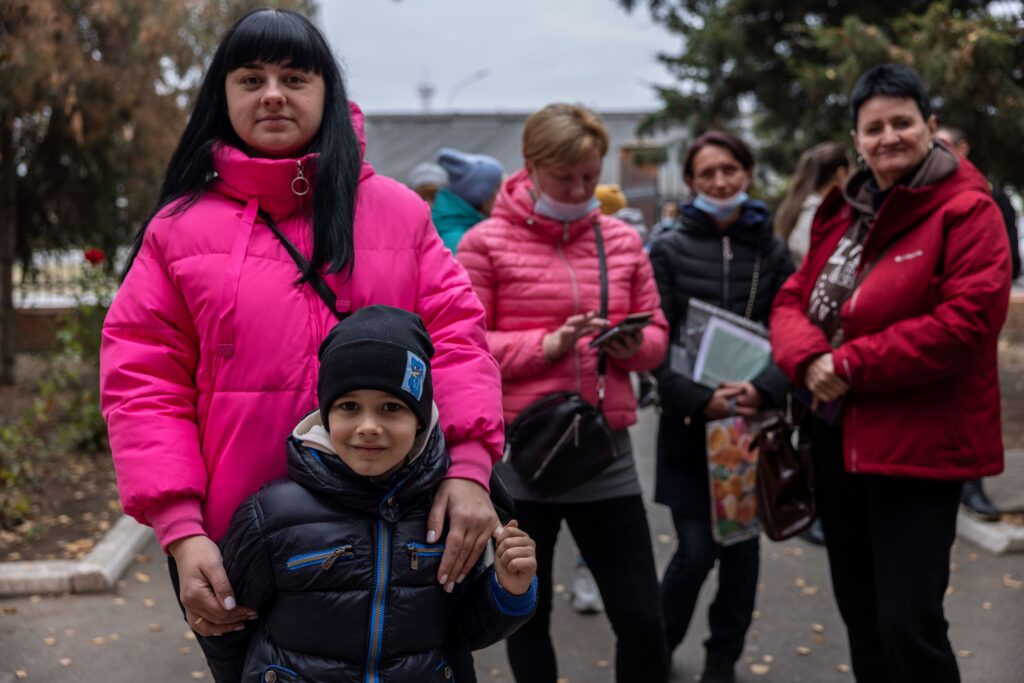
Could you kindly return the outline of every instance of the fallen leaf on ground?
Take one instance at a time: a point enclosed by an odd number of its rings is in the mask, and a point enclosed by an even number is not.
[[[153,623],[154,624],[148,624],[147,629],[150,633],[155,633],[159,632],[163,630],[163,626],[161,624],[157,624]]]
[[[113,633],[108,636],[108,640],[113,641],[118,641],[119,639],[119,635],[115,633]]]
[[[72,663],[72,660],[69,658],[62,658],[58,660],[61,666],[65,667],[69,667]]]
[[[489,670],[489,675],[492,677],[497,677],[501,675],[501,669],[497,668],[493,668]]]
[[[801,589],[801,594],[812,596],[817,594],[818,590],[818,586],[806,586]]]
[[[1008,587],[1018,589],[1024,586],[1024,581],[1014,579],[1011,574],[1005,574],[1003,578],[1003,584]]]
[[[75,635],[75,631],[76,630],[68,628],[70,629],[65,629],[64,634],[69,637],[71,637]]]
[[[598,668],[609,668],[611,664],[610,660],[605,660],[601,659],[603,660],[597,660],[595,663]]]
[[[179,654],[183,655],[187,655],[191,653],[193,648],[189,647],[182,647],[178,649]]]
[[[8,615],[12,615],[17,614],[18,611],[16,607],[10,607],[4,606],[6,607],[0,607],[0,614]]]
[[[756,610],[752,612],[752,617],[755,621],[756,620],[761,618],[761,612],[757,610]]]
[[[125,598],[121,597],[115,597],[113,600],[113,604],[119,606],[125,605],[127,601],[126,600]]]
[[[657,541],[662,544],[670,544],[672,541],[672,536],[668,534],[657,534]]]
[[[988,601],[986,601],[981,604],[982,609],[989,610],[992,608],[992,603]]]
[[[24,669],[19,669],[15,671],[15,677],[19,679],[27,679],[28,675],[27,671],[23,670]]]
[[[102,637],[96,637],[92,639],[92,643],[95,645],[105,645],[107,642],[107,638],[100,636]]]
[[[967,658],[971,656],[972,656],[973,652],[968,650],[958,650],[957,655],[962,658]]]
[[[145,598],[143,601],[143,605],[146,607],[152,607],[156,604],[154,599],[152,598]]]
[[[765,663],[769,664],[773,663],[774,659],[773,655],[767,654],[769,655],[764,655],[763,660]]]
[[[825,629],[823,625],[816,623],[812,623],[810,628],[814,632],[819,634],[824,633]]]
[[[192,671],[190,675],[192,679],[196,679],[196,680],[204,678],[206,674],[202,671]]]
[[[806,646],[798,646],[796,649],[797,654],[802,656],[806,656],[811,654],[811,649]]]
[[[977,554],[972,552],[973,553],[969,553],[967,557],[970,562],[974,562],[976,561],[978,556]]]
[[[41,602],[42,598],[40,595],[32,595],[29,599],[30,603],[35,604]]]
[[[44,644],[48,646],[52,646],[56,645],[57,641],[57,639],[53,637],[48,637],[44,639]]]
[[[557,594],[561,594],[564,593],[566,589],[564,584],[555,584],[553,587],[553,592]]]
[[[143,554],[138,554],[134,556],[134,561],[139,564],[148,564],[152,562],[152,558],[150,556]]]
[[[842,673],[849,673],[851,670],[850,666],[846,664],[837,664],[835,668],[838,671]]]
[[[801,577],[799,577],[795,579],[794,583],[797,587],[801,587],[801,588],[807,585],[805,579]]]
[[[760,663],[755,663],[750,665],[750,670],[753,674],[758,675],[762,675],[766,674],[770,671],[771,667],[769,665]]]
[[[185,632],[183,637],[187,640],[191,641],[195,641],[196,637],[194,633],[190,630]]]
[[[955,587],[953,585],[949,585],[946,590],[945,592],[945,596],[947,597],[952,595],[955,591]]]
[[[144,572],[135,572],[133,576],[136,581],[140,583],[147,584],[151,581],[150,576]]]

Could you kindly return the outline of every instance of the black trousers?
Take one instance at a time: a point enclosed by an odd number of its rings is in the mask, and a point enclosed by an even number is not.
[[[669,653],[681,643],[688,629],[702,587],[710,571],[718,561],[718,588],[708,612],[710,636],[703,644],[708,651],[735,662],[742,653],[746,634],[752,621],[759,569],[759,538],[754,538],[724,547],[713,539],[710,522],[673,513],[678,542],[677,549],[662,579],[662,602]]]
[[[833,587],[839,610],[847,627],[853,668],[857,683],[960,683],[959,671],[949,640],[943,602],[949,579],[949,562],[962,486],[961,482],[846,473],[843,464],[842,429],[812,421],[812,435],[818,506],[825,534]]]
[[[536,541],[538,569],[538,606],[535,616],[507,640],[507,654],[517,683],[555,683],[557,679],[556,657],[550,634],[553,555],[562,520],[566,521],[580,551],[595,579],[616,637],[616,680],[620,683],[662,683],[667,677],[667,659],[657,577],[645,508],[640,495],[585,503],[545,503],[516,500],[516,511],[520,526]]]

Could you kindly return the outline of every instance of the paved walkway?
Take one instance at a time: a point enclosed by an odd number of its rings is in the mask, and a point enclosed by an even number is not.
[[[152,542],[131,566],[115,594],[0,599],[0,683],[24,679],[52,683],[94,681],[165,683],[211,679],[194,640],[182,621],[169,586],[163,556]],[[842,668],[849,664],[844,631],[832,600],[823,550],[796,539],[780,544],[765,541],[762,546],[762,574],[757,615],[739,671],[739,681],[850,683],[854,678]],[[958,651],[964,683],[1016,683],[1024,669],[1024,587],[1024,554],[993,557],[960,540],[954,547],[951,591],[946,602],[954,648]],[[565,599],[556,601],[554,626],[563,683],[609,683],[614,680],[612,634],[603,616],[576,616]],[[705,592],[690,635],[674,656],[674,681],[692,681],[700,669],[709,590]],[[1008,473],[987,483],[997,503],[1024,509],[1024,455],[1014,453]],[[651,489],[655,415],[646,410],[633,434],[644,486]],[[477,654],[479,681],[512,682],[502,644]],[[661,506],[651,506],[650,512],[659,567],[664,567],[673,549],[670,518]],[[568,534],[563,534],[556,571],[557,579],[567,586],[575,559]],[[339,625],[338,637],[344,637],[345,625]]]

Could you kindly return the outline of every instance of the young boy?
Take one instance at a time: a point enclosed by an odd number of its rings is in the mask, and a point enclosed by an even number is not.
[[[287,442],[288,478],[271,482],[241,504],[221,545],[226,569],[238,603],[256,609],[260,617],[241,632],[201,640],[216,681],[314,682],[447,681],[452,678],[449,656],[487,646],[508,636],[531,616],[536,606],[535,550],[533,541],[513,521],[495,530],[496,560],[492,569],[481,565],[460,585],[440,586],[436,576],[444,544],[425,544],[426,520],[433,493],[450,465],[434,407],[430,364],[434,349],[422,321],[412,313],[385,306],[371,306],[358,311],[334,327],[319,350],[318,410],[301,421]]]

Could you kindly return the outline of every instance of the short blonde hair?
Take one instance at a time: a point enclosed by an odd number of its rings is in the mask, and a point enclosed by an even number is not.
[[[554,103],[531,115],[527,120],[523,132],[522,149],[524,159],[533,164],[547,164],[562,166],[574,164],[593,149],[598,149],[602,159],[608,151],[610,138],[608,131],[597,114],[581,106],[562,103]]]

